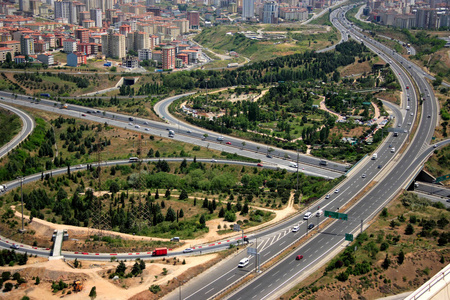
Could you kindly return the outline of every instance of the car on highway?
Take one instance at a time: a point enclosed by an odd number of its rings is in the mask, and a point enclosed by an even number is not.
[[[414,113],[409,114],[412,116],[414,116]]]
[[[82,116],[86,116],[86,114],[82,114]]]
[[[327,194],[325,197],[325,199],[329,199],[330,198],[330,194]]]
[[[247,258],[245,258],[241,260],[240,261],[238,265],[238,268],[242,268],[248,265],[249,263],[249,259]]]
[[[187,133],[191,133],[191,131],[189,130],[187,130]]]
[[[428,115],[427,118],[431,118],[431,115]]]
[[[450,199],[447,199],[446,202],[450,202]]]
[[[301,260],[303,257],[303,255],[297,255],[296,258],[296,260]]]
[[[150,124],[146,121],[142,124],[146,125]]]
[[[378,165],[378,169],[381,169],[382,167],[382,165]]]
[[[259,167],[263,167],[263,164],[259,163],[256,165]]]
[[[433,148],[437,148],[437,147],[436,143],[434,146],[433,144]]]
[[[273,157],[269,154],[267,154],[266,156],[267,158],[271,158]]]
[[[395,153],[395,147],[391,148],[390,152],[393,153]]]
[[[95,112],[100,113],[102,112],[98,110]]]
[[[231,142],[226,142],[227,145],[231,145]]]
[[[309,224],[308,226],[308,230],[309,230],[313,229],[315,225],[313,224]]]
[[[366,178],[366,174],[364,174],[366,173],[362,174],[362,178]]]
[[[16,244],[14,244],[9,247],[12,249],[19,249],[19,246]]]
[[[336,188],[335,193],[339,193],[339,191],[341,190],[337,189]]]
[[[145,131],[149,131],[150,129],[149,128],[145,128]]]
[[[312,213],[310,212],[306,212],[303,218],[305,220],[306,220],[312,217]]]
[[[85,166],[81,164],[79,165],[78,166],[77,164],[76,169],[81,169],[85,168]]]
[[[218,161],[216,159],[212,159],[212,160],[210,161],[214,163]]]
[[[409,89],[409,86],[406,86],[406,89]]]
[[[292,232],[298,232],[300,227],[297,225],[292,228]]]
[[[188,249],[185,249],[184,248],[183,253],[189,253],[193,252],[193,249],[191,248],[186,248]]]
[[[128,125],[133,126],[133,123],[129,122],[131,123],[128,123]]]

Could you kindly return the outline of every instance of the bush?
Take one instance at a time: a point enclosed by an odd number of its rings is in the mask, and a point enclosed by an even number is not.
[[[389,244],[386,242],[382,242],[384,243],[381,243],[380,247],[380,251],[384,251],[388,249],[389,248]]]
[[[155,293],[153,294],[157,294],[160,290],[161,292],[161,289],[159,285],[151,285],[150,289],[149,287],[150,292]]]
[[[348,275],[349,276],[347,272],[342,272],[335,278],[338,279],[340,281],[344,282],[348,279]]]
[[[405,235],[412,235],[414,232],[414,226],[413,228],[412,224],[408,224],[405,229]]]
[[[13,286],[13,284],[9,282],[8,281],[5,285],[4,290],[3,288],[3,292],[8,292],[12,290]]]

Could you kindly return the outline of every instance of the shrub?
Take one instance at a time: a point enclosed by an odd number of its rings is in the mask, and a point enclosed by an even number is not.
[[[150,289],[149,287],[150,292],[155,293],[153,294],[157,294],[160,290],[161,292],[161,289],[159,285],[151,285]]]

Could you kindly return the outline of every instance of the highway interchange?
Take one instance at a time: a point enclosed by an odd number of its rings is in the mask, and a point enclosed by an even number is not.
[[[318,209],[345,212],[348,216],[348,221],[335,221],[326,227],[318,229],[318,224],[324,221],[324,216],[303,221],[303,214],[298,215],[283,223],[249,236],[252,247],[258,247],[261,265],[269,261],[289,246],[297,242],[299,238],[307,234],[307,224],[313,223],[317,225],[308,233],[314,237],[272,267],[259,274],[256,278],[228,296],[227,299],[272,299],[279,296],[294,284],[314,266],[324,263],[324,258],[331,257],[342,248],[345,233],[358,233],[362,223],[369,221],[403,188],[409,184],[423,163],[434,150],[433,146],[429,145],[437,120],[437,104],[431,88],[425,79],[430,76],[416,71],[416,66],[382,45],[367,38],[365,34],[350,28],[342,13],[350,8],[345,6],[332,12],[332,22],[341,32],[342,36],[348,34],[353,38],[364,43],[389,63],[396,74],[404,92],[402,102],[402,114],[396,117],[398,137],[393,137],[392,131],[377,151],[378,157],[375,161],[368,157],[353,169],[346,180],[337,187],[337,192],[330,191],[330,199],[322,199],[307,209],[314,212]],[[238,261],[248,255],[243,251],[193,280],[183,287],[183,299],[207,299],[219,294],[235,283],[239,281],[255,269],[254,257],[250,255],[250,263],[246,268],[237,269]],[[176,99],[169,99],[159,105],[157,112],[171,124],[166,125],[141,119],[133,120],[133,126],[139,124],[151,126],[152,133],[167,134],[166,126],[178,132],[178,121],[167,112],[167,105]],[[32,104],[20,95],[16,102],[33,106],[51,108],[65,114],[79,116],[86,111],[85,107],[70,106],[70,110],[61,110],[55,107],[54,102],[45,99],[39,104]],[[114,125],[123,126],[129,121],[127,116],[116,114],[110,116],[106,114],[89,114],[89,119]],[[185,123],[180,123],[184,142],[192,136],[196,144],[200,142],[204,132]],[[352,198],[365,188],[372,180],[378,184],[356,203],[351,202]],[[241,140],[228,138],[225,140],[240,146],[233,147],[232,153],[243,147],[247,151],[256,151],[257,144],[241,147]],[[274,165],[287,164],[283,159],[284,153],[280,150],[278,159]],[[206,142],[217,145],[217,133],[213,133]],[[418,119],[418,100],[421,95],[425,98]],[[409,141],[409,135],[416,121],[418,124],[413,139]],[[65,253],[66,258],[82,257],[86,254]],[[300,225],[300,231],[293,233],[292,230],[293,225]],[[409,146],[404,153],[398,153],[405,143]],[[310,168],[318,162],[309,163],[305,161],[305,167]],[[275,160],[264,158],[265,154],[263,150],[261,155],[265,161],[273,162]],[[295,255],[303,255],[303,259],[295,262]],[[176,299],[179,295],[171,294],[166,299]],[[149,256],[134,253],[133,258]],[[11,96],[6,93],[0,92],[3,97]],[[1,240],[0,246],[9,246]],[[335,168],[342,172],[340,166],[336,164]],[[390,145],[396,149],[392,154]],[[68,169],[60,169],[63,174]],[[32,175],[25,180],[33,180]],[[440,141],[439,146],[447,144]],[[293,153],[289,152],[293,162]],[[47,250],[33,249],[42,252]],[[107,162],[113,164],[122,162]],[[226,147],[219,143],[219,147]],[[110,258],[109,253],[104,256]]]

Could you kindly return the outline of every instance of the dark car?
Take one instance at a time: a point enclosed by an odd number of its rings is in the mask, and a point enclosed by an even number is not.
[[[271,158],[273,157],[269,154],[268,153],[267,158]]]
[[[381,169],[382,167],[382,165],[378,165],[378,169]]]
[[[309,230],[313,229],[315,225],[313,224],[309,224],[308,226],[308,230]]]

